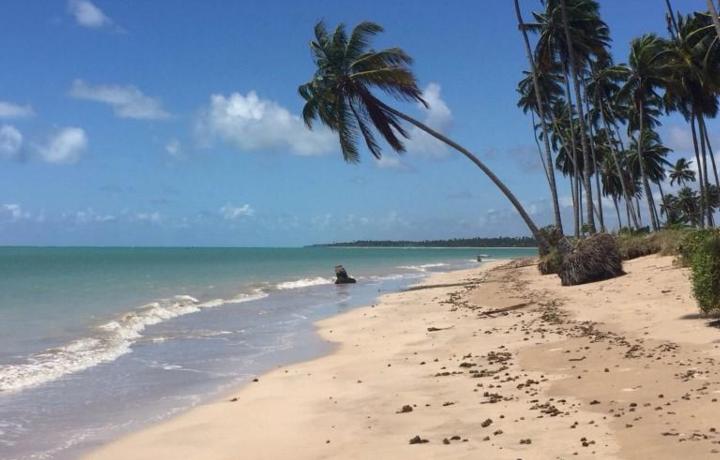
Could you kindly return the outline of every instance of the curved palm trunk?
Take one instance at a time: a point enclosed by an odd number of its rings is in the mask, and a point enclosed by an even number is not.
[[[515,208],[541,247],[549,248],[548,242],[532,219],[519,201],[506,185],[476,156],[468,150],[445,136],[411,117],[380,102],[384,109],[439,140],[456,150],[465,156],[483,171],[488,177],[501,191],[505,195]],[[569,248],[560,248],[561,251],[567,251]]]
[[[567,17],[566,4],[565,0],[561,0],[560,3],[563,23],[568,51],[568,62],[571,76],[573,81],[575,96],[578,110],[581,142],[584,163],[583,168],[582,180],[585,191],[587,222],[590,232],[595,234],[596,230],[593,212],[593,203],[591,182],[590,178],[591,172],[590,155],[585,126],[584,112],[578,78],[578,70],[576,66],[574,52]]]
[[[640,168],[641,176],[650,216],[651,224],[653,231],[658,231],[658,224],[656,219],[654,202],[645,169],[643,152],[642,137],[644,130],[644,107],[642,103],[639,103],[639,128],[637,144],[638,154],[638,160]]]
[[[692,137],[696,162],[698,166],[698,180],[700,192],[700,227],[705,228],[705,213],[704,209],[705,197],[705,193],[704,178],[702,172],[702,164],[699,151],[695,122],[694,110],[691,114],[691,121],[690,119]]]
[[[527,58],[531,69],[537,107],[543,133],[545,152],[545,167],[553,204],[555,226],[563,233],[563,229],[560,210],[554,169],[544,107],[537,74],[537,70],[533,56],[528,36],[524,24],[520,10],[519,1],[515,0],[514,3],[518,24],[518,28],[522,32]]]

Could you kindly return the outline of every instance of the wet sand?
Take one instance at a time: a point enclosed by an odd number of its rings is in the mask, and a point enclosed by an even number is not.
[[[93,459],[321,459],[475,458],[512,459],[624,458],[635,459],[720,458],[720,421],[719,330],[713,320],[700,317],[691,295],[687,270],[674,268],[670,257],[649,256],[625,263],[627,276],[577,287],[561,287],[557,276],[540,276],[534,266],[513,267],[497,262],[478,269],[433,275],[418,289],[383,296],[378,304],[362,308],[319,322],[318,333],[337,345],[333,353],[315,360],[279,368],[212,404],[203,405],[173,419],[122,438],[88,455]]]

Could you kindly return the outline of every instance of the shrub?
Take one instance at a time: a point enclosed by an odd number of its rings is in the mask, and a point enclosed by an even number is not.
[[[687,267],[692,265],[694,253],[700,248],[704,241],[714,235],[718,235],[718,231],[713,229],[701,229],[688,232],[685,234],[678,245],[677,252],[678,258],[675,260],[682,266]]]
[[[626,232],[622,232],[617,236],[620,254],[623,260],[628,260],[643,256],[658,253],[662,255],[674,255],[678,254],[682,239],[692,230],[684,228],[677,229],[667,229],[656,232],[650,234]]]
[[[691,265],[693,292],[700,308],[705,313],[718,312],[720,309],[720,234],[717,232],[712,232],[701,240],[695,248],[691,260]]]
[[[552,248],[548,253],[541,257],[538,266],[540,273],[544,275],[551,274],[555,274],[559,273],[562,263],[562,256],[557,248]]]
[[[618,235],[617,239],[619,252],[622,260],[630,260],[635,258],[657,253],[659,252],[661,248],[655,238],[651,235],[627,233],[623,233]]]
[[[563,259],[559,275],[564,286],[581,284],[613,278],[624,274],[622,267],[622,261],[616,239],[611,235],[604,233],[599,233],[577,241],[574,250]]]

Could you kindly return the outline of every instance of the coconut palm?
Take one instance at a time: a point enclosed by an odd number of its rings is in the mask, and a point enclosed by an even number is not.
[[[539,34],[536,50],[538,65],[542,68],[549,68],[559,63],[563,63],[567,92],[566,99],[571,108],[571,115],[576,107],[580,122],[579,130],[580,136],[580,143],[584,166],[582,176],[579,171],[574,174],[582,177],[586,200],[587,224],[591,232],[595,231],[591,185],[590,178],[592,171],[591,153],[587,135],[584,112],[578,77],[583,71],[591,57],[603,56],[607,55],[607,46],[609,42],[609,29],[599,16],[599,4],[593,0],[546,0],[544,12],[534,13],[535,23],[528,27]],[[575,104],[573,104],[569,87],[570,80],[572,80],[575,96]],[[576,143],[575,129],[571,129],[571,143]]]
[[[690,182],[694,182],[696,177],[695,172],[691,169],[692,161],[689,161],[684,158],[679,158],[671,168],[668,175],[670,179],[670,184],[673,185],[677,182],[678,185],[683,186]]]
[[[554,212],[555,225],[562,234],[563,229],[560,211],[550,143],[548,135],[547,119],[545,113],[545,107],[543,101],[543,95],[539,81],[538,72],[532,52],[526,28],[523,21],[519,5],[519,1],[515,0],[514,4],[518,23],[518,27],[522,34],[533,83],[534,94],[536,101],[536,110],[539,117],[543,135],[545,150],[545,158],[544,165],[550,189]]]
[[[674,22],[675,32],[671,41],[667,44],[669,61],[670,76],[667,80],[665,102],[668,109],[680,112],[690,124],[698,173],[700,196],[705,197],[709,185],[707,163],[707,154],[711,149],[705,121],[705,117],[715,117],[718,112],[717,89],[720,84],[719,70],[720,60],[718,53],[717,38],[713,32],[710,18],[706,15],[696,13],[688,16],[678,16]],[[712,212],[708,208],[702,214],[701,227],[707,218],[708,223],[712,223]],[[711,162],[714,174],[718,170],[711,154]],[[702,198],[702,203],[708,203],[707,199]]]
[[[665,46],[664,42],[654,34],[646,34],[632,41],[629,61],[623,70],[625,81],[618,93],[617,98],[631,104],[634,113],[632,118],[637,123],[630,123],[630,129],[636,128],[637,136],[645,132],[646,125],[653,123],[649,115],[648,107],[659,102],[660,97],[657,90],[666,84],[666,77],[668,70]],[[650,211],[655,209],[644,161],[638,161],[645,197]],[[637,153],[639,160],[643,158],[643,142],[637,142]],[[659,224],[651,211],[651,223],[653,230],[658,230]]]
[[[410,137],[401,122],[405,121],[458,151],[479,167],[510,201],[541,246],[547,247],[546,240],[520,202],[505,184],[475,155],[447,137],[409,116],[387,105],[374,94],[372,90],[379,90],[399,100],[427,105],[423,98],[415,77],[410,68],[413,59],[400,48],[390,48],[378,51],[370,49],[370,41],[377,34],[383,31],[383,27],[371,22],[363,22],[357,25],[348,37],[343,23],[339,25],[330,34],[322,21],[314,29],[315,37],[310,46],[316,69],[312,79],[298,88],[299,93],[304,100],[303,119],[310,130],[316,118],[338,135],[341,151],[346,162],[355,163],[359,161],[358,140],[362,138],[370,153],[380,159],[383,153],[376,137],[377,132],[393,150],[399,153],[406,149],[402,140]]]
[[[586,88],[587,97],[592,103],[592,108],[589,112],[589,123],[599,125],[604,132],[604,138],[607,149],[607,154],[616,170],[614,175],[619,179],[625,177],[620,170],[618,143],[615,138],[616,123],[623,118],[624,108],[618,106],[616,96],[620,88],[623,73],[621,68],[613,65],[611,60],[608,58],[591,63],[591,70]],[[632,208],[632,202],[626,183],[621,180],[622,195],[626,202],[626,206]],[[634,212],[628,212],[636,229],[639,227]],[[615,126],[615,130],[611,129],[611,123]]]

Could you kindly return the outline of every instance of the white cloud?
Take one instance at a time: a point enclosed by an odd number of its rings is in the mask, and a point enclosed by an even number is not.
[[[181,143],[176,139],[172,139],[166,143],[165,148],[166,152],[172,156],[175,157],[181,156]]]
[[[88,143],[88,139],[86,133],[82,128],[72,127],[67,127],[62,129],[50,139],[46,145],[37,147],[37,150],[41,158],[46,162],[60,164],[64,163],[68,164],[77,162],[82,154],[86,150]]]
[[[110,25],[112,24],[112,20],[99,8],[89,0],[68,0],[68,10],[73,16],[78,24],[84,27],[93,28],[99,28]]]
[[[31,214],[28,212],[23,210],[21,205],[14,203],[16,204],[4,204],[0,205],[0,218],[3,218],[3,220],[8,220],[12,222],[16,222],[22,220],[26,220],[31,218]]]
[[[73,83],[69,93],[73,98],[88,100],[107,104],[111,106],[116,116],[124,118],[158,120],[170,118],[170,114],[163,109],[161,102],[157,99],[146,95],[136,87],[131,85],[90,85],[77,78]]]
[[[118,219],[114,215],[104,214],[100,214],[96,213],[93,209],[89,208],[84,211],[79,211],[75,213],[74,219],[77,224],[101,223],[112,222]]]
[[[441,96],[441,86],[436,83],[430,83],[423,92],[423,97],[428,104],[429,108],[419,105],[424,115],[423,123],[431,128],[444,134],[449,130],[452,124],[452,113],[451,111]],[[449,152],[449,148],[443,143],[416,127],[412,127],[409,131],[410,138],[406,144],[407,151],[411,154],[418,154],[430,157],[445,157]]]
[[[241,206],[235,206],[228,204],[220,208],[220,213],[225,220],[236,220],[243,217],[250,217],[254,215],[255,211],[249,204],[245,204]]]
[[[33,116],[35,113],[33,109],[30,105],[20,105],[4,101],[0,101],[0,118],[8,119],[13,118],[25,118]]]
[[[155,224],[162,222],[162,218],[158,212],[149,212],[147,213],[136,213],[133,218],[133,220],[141,222],[145,222]]]
[[[209,106],[204,109],[197,123],[197,130],[203,141],[208,142],[218,139],[228,143],[243,151],[278,150],[300,155],[315,155],[329,153],[337,150],[337,140],[330,130],[318,124],[311,132],[299,117],[273,101],[262,99],[253,90],[244,95],[239,93],[233,93],[228,96],[216,94],[211,96]]]
[[[17,130],[13,125],[2,125],[0,128],[0,158],[7,159],[16,158],[20,151],[23,141],[23,137],[19,130]]]

